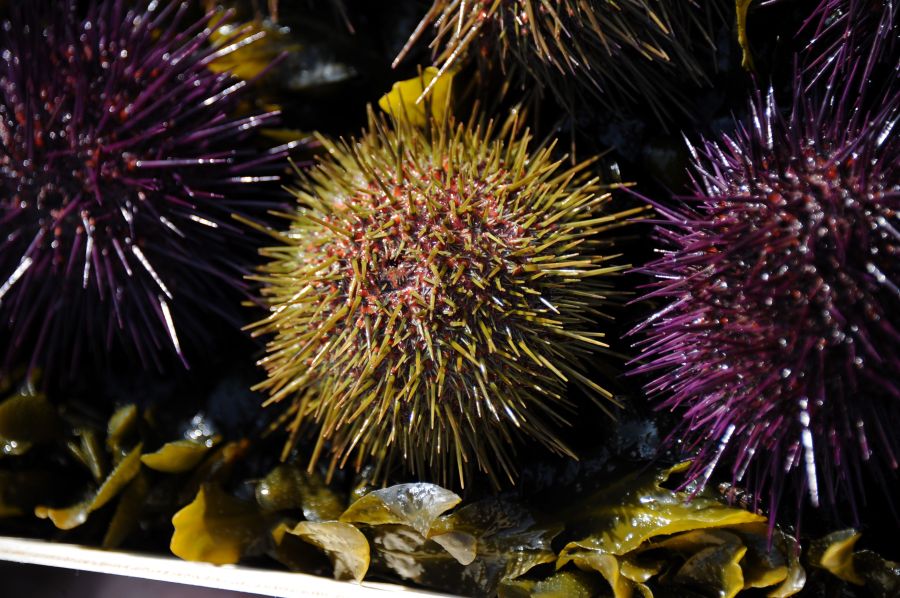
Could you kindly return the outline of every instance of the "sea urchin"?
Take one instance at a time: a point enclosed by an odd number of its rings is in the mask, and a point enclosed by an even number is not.
[[[675,2],[664,0],[477,0],[470,1],[435,0],[396,61],[400,61],[429,25],[434,25],[436,35],[433,44],[435,59],[442,73],[469,55],[479,57],[485,64],[499,63],[503,69],[516,74],[526,74],[542,88],[546,87],[567,107],[575,96],[585,94],[602,100],[609,106],[618,107],[624,101],[648,100],[661,115],[677,100],[679,86],[663,71],[677,64],[679,77],[701,82],[705,77],[704,52],[698,48],[705,43],[707,51],[715,45],[709,33],[715,26],[723,22],[718,0],[682,0]]]
[[[325,144],[330,155],[300,181],[296,194],[299,205],[288,232],[277,236],[281,246],[263,251],[271,260],[261,278],[272,311],[256,332],[276,334],[262,362],[270,376],[260,387],[270,390],[272,401],[293,400],[295,435],[308,420],[321,429],[312,461],[330,450],[330,468],[342,467],[354,453],[356,468],[372,460],[382,476],[397,459],[414,473],[462,482],[474,464],[492,479],[514,476],[513,446],[520,437],[530,437],[558,452],[570,452],[555,434],[572,408],[565,397],[567,381],[581,384],[598,397],[614,398],[589,378],[583,357],[606,346],[594,324],[604,307],[618,299],[609,279],[624,267],[608,264],[609,233],[630,213],[606,213],[609,197],[588,174],[588,162],[568,169],[552,158],[553,147],[530,150],[530,139],[514,114],[501,126],[445,121],[418,128],[401,118],[392,123],[370,114],[369,129],[358,140]]]
[[[237,256],[254,253],[249,239],[231,223],[230,215],[259,205],[252,196],[255,184],[271,178],[273,160],[284,156],[284,147],[249,158],[242,151],[249,134],[278,115],[231,117],[247,84],[206,68],[212,61],[247,41],[212,48],[208,16],[183,30],[179,29],[191,2],[138,2],[132,7],[121,0],[92,0],[82,12],[77,1],[16,3],[0,35],[0,232],[0,318],[7,335],[7,366],[23,362],[46,369],[70,370],[82,364],[85,352],[95,358],[119,347],[149,365],[162,365],[170,355],[184,360],[179,332],[199,313],[231,311],[222,303],[222,290],[243,284]]]
[[[899,96],[888,97],[876,115],[846,109],[846,100],[829,94],[819,103],[797,92],[789,117],[779,115],[772,93],[753,102],[751,126],[693,149],[697,193],[680,208],[658,207],[667,221],[657,229],[670,248],[644,270],[658,279],[647,298],[667,302],[640,327],[646,334],[636,371],[658,373],[646,389],[662,399],[661,407],[682,410],[685,423],[672,435],[698,451],[690,477],[705,483],[719,463],[730,463],[732,478],[766,499],[773,517],[787,479],[796,482],[797,501],[806,493],[813,504],[858,506],[863,464],[887,489],[895,479],[900,449],[895,426],[900,417],[900,264],[900,176],[896,125],[900,110]]]

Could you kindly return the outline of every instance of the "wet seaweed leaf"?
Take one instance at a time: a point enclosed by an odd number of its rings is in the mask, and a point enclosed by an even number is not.
[[[302,509],[305,518],[309,521],[332,521],[338,519],[346,507],[346,499],[330,488],[318,474],[309,472],[293,464],[285,464],[275,468],[257,485],[256,492],[257,501],[263,510],[275,512],[296,509]]]
[[[652,597],[651,584],[667,584],[679,588],[711,589],[726,598],[750,588],[768,588],[770,596],[787,597],[802,589],[806,575],[798,563],[796,543],[776,530],[770,546],[766,517],[724,504],[718,497],[702,493],[694,497],[662,487],[670,475],[683,469],[681,465],[664,472],[635,472],[593,494],[574,499],[571,505],[547,518],[506,499],[482,500],[442,516],[459,503],[456,495],[436,486],[411,483],[369,493],[351,506],[341,520],[367,526],[371,541],[373,565],[420,584],[432,587],[447,587],[450,579],[458,591],[471,594],[516,596],[533,593],[550,596],[579,591],[575,587],[611,587],[615,598]],[[561,575],[541,580],[522,577],[554,562]],[[552,541],[562,533],[582,539],[568,542],[559,555],[553,550]]]
[[[139,417],[139,413],[136,405],[130,404],[117,409],[110,418],[107,426],[106,443],[108,449],[114,456],[127,454],[135,441],[136,436],[138,429]]]
[[[481,569],[479,577],[491,581],[491,587],[495,587],[501,580],[517,578],[527,573],[536,566],[554,562],[556,555],[552,548],[552,541],[562,530],[561,524],[539,522],[531,511],[520,505],[499,499],[488,499],[466,506],[441,520],[434,532],[441,532],[431,539],[437,540],[448,535],[465,533],[473,539],[476,554],[471,569]],[[462,564],[468,564],[459,559]]]
[[[771,598],[785,598],[795,595],[804,588],[806,581],[806,573],[800,562],[800,548],[796,539],[776,528],[771,534],[767,524],[753,523],[729,527],[729,532],[739,535],[743,543],[747,548],[747,553],[741,562],[745,588],[769,588],[767,594]]]
[[[221,20],[221,15],[215,15],[209,25],[215,28],[210,40],[216,45],[224,47],[234,45],[238,49],[229,53],[225,53],[209,64],[209,69],[216,73],[228,73],[239,79],[252,80],[264,74],[283,52],[299,52],[303,46],[291,37],[287,28],[281,27],[269,20],[257,19],[244,24],[225,23],[223,26],[215,27]]]
[[[764,516],[726,505],[714,497],[704,494],[693,497],[661,487],[671,475],[684,469],[682,465],[662,472],[638,473],[626,476],[622,480],[603,489],[585,501],[578,503],[594,506],[583,511],[585,515],[571,519],[570,528],[583,530],[582,539],[571,542],[561,551],[559,566],[563,566],[572,552],[580,550],[595,550],[616,555],[624,555],[636,549],[652,538],[687,531],[766,521]]]
[[[840,579],[856,585],[864,585],[864,581],[855,570],[854,563],[854,547],[862,535],[855,530],[849,529],[834,532],[810,545],[809,559],[811,564],[824,569]]]
[[[336,579],[346,580],[350,579],[360,582],[365,576],[370,564],[370,552],[368,540],[357,528],[350,524],[336,521],[313,522],[307,521],[298,523],[293,529],[284,529],[285,533],[299,537],[324,551],[332,562]]]
[[[333,573],[334,567],[324,552],[319,548],[294,535],[287,533],[291,526],[286,522],[282,522],[275,525],[270,531],[271,540],[268,555],[292,571],[297,571],[325,575]]]
[[[62,422],[55,407],[43,394],[30,392],[27,388],[0,403],[0,449],[9,454],[22,454],[16,448],[22,448],[23,444],[28,445],[50,442],[57,439],[62,430]]]
[[[438,544],[462,565],[468,565],[474,562],[477,557],[477,539],[469,533],[458,531],[451,531],[443,534],[433,535],[430,539]]]
[[[194,501],[176,513],[172,520],[174,531],[169,548],[173,554],[184,560],[206,562],[216,564],[235,564],[256,543],[268,534],[268,521],[255,504],[232,497],[215,484],[206,484],[201,487]]]
[[[561,528],[540,523],[529,510],[514,503],[498,499],[489,499],[468,505],[449,515],[441,517],[432,524],[427,538],[407,525],[387,524],[371,529],[373,556],[379,567],[386,568],[404,578],[426,586],[441,588],[451,587],[461,593],[479,595],[495,595],[502,582],[514,580],[541,564],[553,563],[557,557],[550,544]]]
[[[74,528],[84,523],[92,512],[101,508],[121,493],[128,484],[139,472],[141,463],[140,459],[142,446],[138,444],[113,470],[99,488],[94,493],[84,500],[72,506],[60,509],[43,506],[35,506],[35,515],[40,518],[49,518],[57,528],[66,530]]]
[[[809,550],[808,559],[813,566],[824,569],[841,580],[859,586],[865,586],[874,596],[892,597],[900,595],[900,564],[887,560],[869,550],[855,551],[855,546],[861,537],[860,533],[852,529],[847,529],[834,532],[812,543]]]
[[[567,543],[559,555],[557,569],[571,563],[582,569],[598,571],[609,583],[616,598],[629,598],[638,593],[646,597],[653,596],[648,582],[663,570],[663,564],[676,562],[673,557],[684,564],[667,581],[681,585],[713,589],[719,596],[731,597],[748,588],[771,588],[771,596],[790,596],[802,589],[806,576],[796,557],[796,545],[779,532],[773,537],[773,546],[768,546],[768,530],[765,516],[726,505],[713,495],[703,493],[693,496],[662,487],[671,475],[684,469],[682,465],[660,473],[635,473],[599,491],[584,501],[578,501],[572,510],[584,505],[584,516],[566,517],[568,529],[579,530],[580,539]]]
[[[589,598],[602,595],[602,582],[594,576],[580,571],[562,571],[554,574],[543,580],[538,581],[530,580],[522,580],[504,584],[499,591],[500,598]]]
[[[108,549],[115,548],[122,544],[127,537],[138,525],[145,501],[150,491],[150,480],[145,471],[140,471],[129,484],[124,491],[102,541],[102,547]]]
[[[646,598],[652,598],[652,592],[643,582],[649,579],[645,574],[637,574],[638,569],[634,567],[634,572],[630,576],[625,573],[627,560],[620,559],[613,555],[596,551],[583,551],[571,554],[570,561],[580,569],[586,571],[594,571],[600,573],[612,589],[614,598],[630,598],[634,595],[640,595]]]
[[[32,443],[21,441],[10,440],[0,437],[0,458],[7,456],[12,457],[20,456],[25,454],[33,447]]]
[[[89,471],[96,482],[100,484],[106,476],[109,466],[109,460],[97,431],[89,428],[75,429],[74,437],[66,443],[66,447],[71,455]]]
[[[390,571],[404,579],[423,585],[433,587],[451,587],[446,585],[453,580],[453,588],[461,593],[481,593],[488,580],[484,580],[477,575],[464,575],[470,570],[462,565],[439,544],[426,538],[408,526],[392,524],[386,524],[367,530],[372,550],[373,568]]]
[[[142,463],[151,469],[164,473],[178,474],[193,470],[203,459],[207,454],[218,442],[218,438],[208,438],[199,440],[179,440],[165,444],[156,452],[143,455],[141,459]]]
[[[340,521],[375,526],[390,524],[398,524],[411,527],[424,537],[429,537],[429,531],[439,516],[460,503],[461,499],[458,495],[437,485],[426,483],[399,484],[369,493],[352,504],[340,517]]]
[[[716,538],[715,543],[701,549],[689,557],[673,577],[675,582],[713,592],[721,598],[733,598],[745,588],[743,570],[740,563],[747,551],[739,537],[720,530],[714,530],[707,533],[709,537]]]
[[[229,442],[214,449],[191,474],[190,479],[182,488],[179,494],[177,502],[183,504],[192,500],[204,484],[224,481],[229,477],[234,467],[249,451],[251,444],[248,440],[244,439],[239,441]]]
[[[754,68],[754,64],[747,29],[747,15],[750,5],[754,0],[735,0],[735,4],[737,17],[737,24],[736,22],[738,41],[742,51],[742,67],[747,70],[752,71]]]
[[[889,561],[871,551],[865,550],[855,553],[854,560],[854,566],[866,583],[866,587],[878,598],[892,598],[900,595],[900,563]]]
[[[425,126],[430,118],[440,122],[446,119],[450,106],[453,74],[448,72],[438,77],[438,69],[434,67],[428,67],[418,76],[407,80],[394,83],[392,89],[379,100],[378,104],[381,109],[395,117],[406,119],[415,126]],[[429,93],[422,97],[426,89]]]

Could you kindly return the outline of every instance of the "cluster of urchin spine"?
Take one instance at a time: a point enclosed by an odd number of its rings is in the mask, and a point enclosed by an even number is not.
[[[253,131],[275,121],[277,113],[234,117],[248,84],[209,70],[209,64],[245,43],[236,36],[218,48],[210,44],[209,14],[196,23],[184,23],[191,2],[125,2],[121,0],[91,1],[82,10],[75,1],[39,1],[12,5],[11,19],[0,34],[0,191],[0,313],[5,331],[5,368],[25,364],[56,372],[71,371],[111,351],[124,350],[146,365],[161,367],[174,356],[186,363],[182,345],[205,335],[195,324],[198,314],[211,311],[238,321],[226,289],[243,289],[241,262],[250,263],[254,242],[233,224],[231,213],[260,214],[268,207],[257,194],[258,183],[273,179],[285,147],[254,155],[242,148]]]
[[[851,83],[857,87],[856,94],[871,94],[870,88],[879,86],[877,79],[883,78],[891,86],[890,79],[900,77],[900,55],[897,51],[900,46],[896,26],[900,4],[893,0],[820,0],[808,18],[804,26],[811,38],[806,51],[808,55],[805,66],[809,82],[825,81],[828,85],[848,87]]]
[[[270,376],[260,387],[270,390],[272,401],[292,400],[294,434],[308,421],[320,429],[312,461],[327,451],[331,470],[351,460],[356,467],[375,462],[381,477],[397,459],[415,473],[463,483],[475,466],[494,480],[515,475],[514,447],[520,438],[529,437],[557,452],[571,454],[557,434],[571,409],[565,393],[568,383],[582,384],[596,396],[613,401],[612,395],[591,380],[583,358],[607,346],[594,321],[619,298],[609,279],[624,268],[612,262],[610,234],[630,213],[608,213],[609,196],[589,174],[588,162],[569,168],[553,156],[553,146],[535,148],[515,114],[501,125],[434,121],[420,129],[401,117],[390,122],[370,114],[369,128],[359,139],[326,145],[329,156],[303,177],[295,192],[299,206],[287,232],[277,235],[280,245],[263,251],[271,260],[261,280],[272,311],[256,330],[275,335],[262,362]]]
[[[718,469],[729,469],[732,482],[748,487],[774,518],[784,497],[824,504],[839,513],[848,502],[850,512],[858,515],[868,477],[884,488],[896,486],[900,443],[891,423],[900,419],[900,387],[891,375],[900,364],[900,175],[896,127],[900,114],[900,92],[889,74],[898,72],[896,6],[888,1],[822,0],[804,27],[815,34],[803,53],[794,81],[793,101],[780,110],[773,93],[751,102],[749,124],[738,125],[737,133],[692,147],[695,194],[677,205],[656,205],[663,219],[658,232],[667,249],[643,271],[657,279],[645,298],[663,305],[634,331],[642,333],[635,372],[652,376],[645,389],[661,408],[680,411],[684,419],[669,438],[694,459],[688,478],[705,484]]]
[[[668,0],[477,0],[470,2],[435,0],[395,63],[402,59],[430,26],[435,28],[433,47],[435,62],[444,73],[474,55],[484,67],[498,62],[504,70],[519,74],[547,89],[565,106],[571,106],[579,96],[602,100],[609,109],[645,100],[662,117],[679,100],[678,88],[668,76],[674,73],[700,83],[706,79],[715,28],[724,21],[718,0],[672,2]]]
[[[656,373],[646,390],[665,408],[679,409],[685,420],[673,436],[695,454],[689,477],[706,482],[720,463],[729,464],[732,480],[749,488],[775,512],[788,479],[816,505],[858,501],[864,463],[886,488],[898,469],[900,443],[891,423],[900,419],[900,387],[892,376],[900,367],[900,181],[896,127],[900,112],[900,93],[888,96],[876,114],[853,110],[829,91],[817,103],[798,89],[788,115],[781,115],[772,94],[753,103],[751,125],[738,127],[737,134],[693,148],[696,194],[681,207],[656,206],[666,223],[657,230],[668,249],[644,271],[658,280],[645,298],[665,302],[639,329],[645,331],[637,373]]]

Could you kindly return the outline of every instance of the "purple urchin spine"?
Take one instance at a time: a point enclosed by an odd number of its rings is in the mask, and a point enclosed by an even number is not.
[[[667,249],[642,271],[656,279],[643,299],[662,303],[657,311],[631,332],[642,334],[633,372],[653,376],[645,388],[661,409],[678,410],[684,417],[669,439],[695,455],[688,479],[705,484],[718,467],[730,467],[731,482],[746,485],[769,510],[773,520],[787,481],[796,483],[798,503],[805,493],[815,506],[848,503],[855,516],[858,511],[864,468],[887,489],[896,478],[900,441],[892,423],[900,420],[900,386],[893,374],[900,370],[900,181],[896,127],[900,109],[900,94],[885,97],[877,113],[865,113],[831,89],[818,101],[805,97],[800,80],[788,114],[779,113],[772,93],[751,103],[751,122],[732,135],[692,147],[695,192],[678,207],[656,206],[663,219],[656,230]]]
[[[865,92],[867,87],[876,86],[879,66],[887,68],[885,80],[892,74],[895,80],[900,74],[900,61],[897,22],[899,4],[893,0],[821,0],[804,23],[803,30],[812,37],[806,49],[807,75],[810,85],[820,79],[825,79],[832,85],[838,84],[841,80],[852,79],[856,81],[860,92]]]
[[[43,0],[15,5],[0,35],[0,184],[0,318],[7,340],[5,368],[26,364],[46,370],[75,371],[88,351],[97,356],[121,348],[146,365],[161,367],[173,357],[187,365],[182,345],[203,333],[193,322],[195,315],[210,312],[234,318],[236,312],[225,304],[229,289],[242,288],[242,254],[253,255],[253,240],[232,222],[231,214],[261,215],[269,206],[261,200],[259,183],[277,180],[277,161],[285,155],[285,146],[256,155],[245,151],[250,134],[278,118],[275,112],[239,118],[232,117],[249,84],[208,69],[209,63],[239,47],[239,34],[218,48],[209,43],[211,14],[182,28],[192,2],[124,2],[120,0],[92,0],[81,13],[75,1],[60,3]]]

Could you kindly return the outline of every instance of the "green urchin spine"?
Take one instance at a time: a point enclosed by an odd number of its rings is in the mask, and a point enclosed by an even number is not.
[[[553,145],[529,152],[530,138],[513,114],[499,129],[493,124],[436,124],[420,129],[400,120],[391,123],[370,113],[369,130],[358,141],[324,142],[329,156],[304,176],[293,191],[299,204],[288,231],[277,236],[281,245],[263,251],[270,262],[260,277],[271,314],[256,326],[256,334],[275,335],[262,362],[270,377],[258,387],[271,393],[270,402],[292,401],[291,444],[304,423],[313,420],[321,430],[310,462],[318,461],[330,443],[330,469],[374,461],[381,476],[397,457],[413,472],[463,481],[472,463],[494,480],[515,477],[513,447],[518,437],[532,437],[557,453],[572,454],[557,434],[573,408],[564,395],[568,382],[576,383],[614,404],[613,395],[588,377],[582,363],[595,350],[607,350],[602,333],[593,329],[604,308],[620,299],[609,278],[628,266],[608,264],[618,256],[600,253],[612,243],[607,233],[641,210],[606,214],[610,197],[590,174],[589,161],[567,169],[553,157]]]

